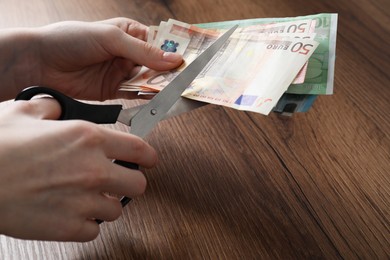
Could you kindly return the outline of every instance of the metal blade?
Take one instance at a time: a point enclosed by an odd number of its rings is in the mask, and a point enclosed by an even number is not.
[[[142,138],[146,136],[162,118],[164,118],[166,114],[181,96],[182,93],[197,76],[220,49],[238,26],[237,24],[220,37],[201,54],[175,78],[133,117],[131,121],[131,133]]]
[[[121,110],[117,119],[117,121],[122,123],[128,126],[130,126],[131,120],[144,106],[145,108],[145,103],[144,105],[140,105],[133,107]]]
[[[165,115],[161,120],[169,119],[170,118],[190,111],[199,108],[208,104],[208,103],[203,102],[180,97],[167,113]],[[139,105],[135,107],[130,108],[121,110],[118,117],[117,121],[127,125],[128,125],[129,127],[131,118],[133,118],[135,114],[137,114],[142,108],[146,106],[146,104],[142,104],[144,105]]]
[[[180,97],[177,101],[166,114],[162,119],[163,120],[182,114],[201,107],[207,105],[208,103],[203,102],[189,99],[187,98]]]

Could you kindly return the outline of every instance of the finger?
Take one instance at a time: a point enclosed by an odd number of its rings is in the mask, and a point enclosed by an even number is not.
[[[124,67],[129,69],[127,70],[131,72],[129,73],[128,74],[128,78],[130,79],[136,76],[141,70],[142,66],[137,65],[132,62],[128,61],[126,62],[124,62]]]
[[[55,99],[46,97],[44,98],[37,98],[30,100],[26,101],[20,100],[14,102],[14,109],[19,112],[26,115],[31,116],[38,119],[58,119],[61,114],[61,107],[59,103]]]
[[[147,185],[147,181],[144,175],[141,171],[137,170],[128,169],[113,163],[112,162],[109,168],[110,169],[107,173],[107,177],[102,180],[99,187],[100,191],[104,192],[108,192],[122,196],[133,197],[138,196],[144,193]]]
[[[113,18],[101,21],[98,22],[101,23],[113,25],[119,28],[123,31],[132,36],[141,40],[146,41],[149,28],[145,25],[137,21],[127,18],[120,17],[116,18]]]
[[[119,39],[113,43],[105,41],[102,38],[101,43],[105,43],[104,47],[112,53],[110,54],[117,56],[125,58],[137,64],[146,66],[153,69],[158,70],[167,70],[175,68],[182,64],[183,60],[182,56],[180,54],[169,52],[165,52],[155,47],[144,41],[130,36],[122,31],[115,39]]]
[[[89,216],[88,214],[87,218],[94,219],[98,219],[106,221],[113,221],[120,217],[120,216],[122,212],[122,207],[118,198],[111,197],[111,196],[100,193],[94,198],[92,202],[90,202],[88,206],[87,204],[86,206],[90,208],[88,211]]]
[[[142,67],[143,66],[140,66],[133,61],[126,59],[120,58],[115,60],[115,65],[121,72],[123,76],[123,79],[128,80],[130,79],[139,73]]]
[[[130,162],[137,164],[143,167],[150,168],[154,166],[157,162],[157,153],[152,147],[139,137],[126,133],[102,127],[101,130],[104,137],[102,141],[104,146],[102,146],[106,156],[109,158]]]
[[[69,240],[77,242],[87,242],[93,240],[99,235],[100,231],[99,225],[98,224],[95,220],[89,219],[88,219],[84,222],[83,221],[82,226],[75,236],[66,240]]]
[[[157,70],[167,70],[175,68],[179,66],[183,63],[183,57],[179,54],[171,52],[165,52],[158,48],[154,47],[148,43],[134,38],[130,40],[133,42],[133,47],[135,51],[129,53],[125,53],[129,56],[125,56],[135,61],[139,64]]]

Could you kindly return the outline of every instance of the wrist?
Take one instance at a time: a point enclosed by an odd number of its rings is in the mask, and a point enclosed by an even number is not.
[[[20,28],[16,29],[10,29],[0,30],[0,77],[2,81],[0,88],[0,100],[12,99],[22,89],[30,86],[39,84],[40,80],[39,63],[39,32],[37,29],[29,28]]]

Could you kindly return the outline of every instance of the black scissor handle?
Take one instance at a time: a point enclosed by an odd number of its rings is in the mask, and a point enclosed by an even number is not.
[[[99,105],[83,103],[69,97],[62,93],[52,89],[44,87],[31,87],[26,89],[21,92],[16,96],[15,100],[29,100],[35,96],[42,94],[46,94],[51,96],[59,102],[61,107],[61,115],[59,120],[66,120],[79,119],[88,121],[99,124],[111,124],[116,122],[119,114],[122,109],[122,105]]]

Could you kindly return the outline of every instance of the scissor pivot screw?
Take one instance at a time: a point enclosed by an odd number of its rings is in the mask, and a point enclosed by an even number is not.
[[[157,114],[157,110],[155,109],[151,109],[150,113],[153,115],[156,115]]]

